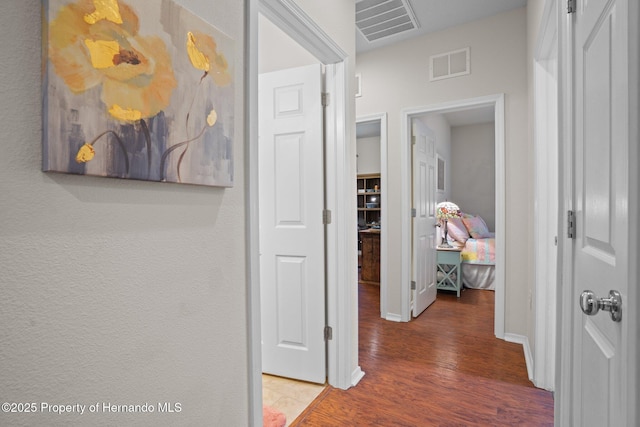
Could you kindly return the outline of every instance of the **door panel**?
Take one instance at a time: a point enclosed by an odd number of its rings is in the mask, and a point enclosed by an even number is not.
[[[435,301],[437,293],[435,277],[436,269],[436,253],[435,182],[435,140],[432,131],[418,120],[414,120],[412,125],[414,141],[413,148],[413,206],[416,211],[416,215],[413,221],[413,257],[412,262],[413,277],[416,287],[413,296],[413,316],[416,317]]]
[[[628,80],[626,60],[626,27],[622,20],[627,0],[591,0],[579,3],[575,24],[575,65],[574,76],[575,136],[574,205],[576,209],[577,234],[573,249],[574,256],[573,271],[574,314],[573,399],[573,425],[614,426],[625,425],[625,400],[623,394],[625,365],[623,332],[628,326],[624,316],[621,322],[613,322],[607,311],[591,316],[583,314],[577,303],[583,290],[591,290],[600,298],[607,297],[610,289],[621,291],[624,305],[628,292],[628,242],[629,224],[628,219],[629,176],[627,167],[629,143],[628,132],[628,95],[624,89]]]
[[[322,211],[324,207],[323,148],[321,90],[321,70],[318,65],[259,75],[259,142],[260,264],[263,372],[323,384],[326,377],[326,351],[324,337],[325,315],[324,226],[322,222]]]

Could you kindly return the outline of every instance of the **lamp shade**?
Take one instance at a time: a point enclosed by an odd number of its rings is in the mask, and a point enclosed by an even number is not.
[[[436,217],[441,220],[445,220],[451,218],[455,218],[460,217],[460,211],[459,207],[454,203],[449,201],[445,201],[440,203],[436,205]]]

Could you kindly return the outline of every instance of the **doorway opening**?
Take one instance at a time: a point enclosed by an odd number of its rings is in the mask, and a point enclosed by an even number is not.
[[[363,375],[357,364],[357,356],[351,357],[357,350],[357,341],[353,337],[357,330],[357,314],[354,309],[356,286],[356,257],[351,248],[356,246],[355,239],[347,234],[348,226],[353,227],[350,206],[347,201],[352,193],[346,191],[347,185],[355,171],[350,167],[350,133],[347,124],[354,119],[347,108],[347,97],[352,86],[347,76],[346,53],[325,34],[296,3],[280,0],[250,0],[248,5],[247,22],[249,33],[247,40],[248,61],[247,86],[247,110],[246,132],[248,138],[245,168],[248,191],[246,200],[248,256],[247,275],[249,283],[247,306],[249,329],[249,352],[250,423],[258,425],[262,422],[262,387],[260,281],[259,199],[258,112],[258,14],[261,13],[324,64],[326,79],[325,91],[331,99],[330,105],[325,109],[326,130],[326,207],[332,212],[331,221],[326,228],[327,297],[326,316],[328,326],[332,328],[334,338],[327,343],[327,372],[328,384],[344,390],[356,384]]]
[[[356,119],[357,163],[357,175],[366,174],[372,176],[379,175],[379,187],[377,191],[373,188],[377,200],[369,203],[378,203],[378,207],[372,206],[374,216],[368,218],[367,195],[366,180],[363,183],[362,194],[358,193],[357,197],[362,198],[361,202],[358,206],[358,220],[356,236],[360,242],[360,231],[376,226],[379,231],[379,252],[376,257],[380,260],[372,267],[378,269],[377,275],[379,279],[380,292],[379,307],[381,317],[386,319],[387,309],[387,259],[388,236],[386,232],[387,211],[388,207],[387,201],[388,197],[387,186],[387,113],[381,113],[361,116]],[[361,267],[362,248],[360,243],[358,246],[359,256],[358,266]],[[357,186],[352,185],[348,188],[352,191]],[[374,178],[371,182],[377,182]]]
[[[409,166],[412,158],[410,150],[411,127],[413,119],[432,113],[452,113],[470,110],[482,111],[487,108],[493,108],[495,143],[494,149],[495,161],[495,229],[496,237],[495,276],[494,280],[495,298],[494,335],[501,339],[505,339],[504,324],[505,309],[504,305],[505,297],[505,171],[504,100],[504,94],[498,94],[477,98],[450,102],[431,106],[414,108],[403,110],[401,126],[402,138],[407,143],[401,144],[402,154],[402,170],[407,171],[402,178],[402,190],[401,199],[404,212],[411,212],[411,170]],[[412,250],[411,227],[410,215],[404,215],[404,219],[402,226],[402,283],[409,283],[411,276],[411,268],[410,255]],[[409,287],[402,287],[402,321],[409,321],[411,316],[411,296]]]

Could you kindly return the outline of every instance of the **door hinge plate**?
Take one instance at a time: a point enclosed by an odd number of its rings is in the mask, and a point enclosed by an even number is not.
[[[332,340],[332,327],[329,326],[325,326],[324,331],[324,339],[325,341]]]
[[[331,211],[324,208],[322,216],[323,224],[326,225],[331,224]]]
[[[328,107],[330,102],[330,97],[329,93],[322,93],[321,98],[322,106],[324,107]]]
[[[577,4],[577,0],[567,0],[567,13],[570,14],[574,13],[576,12]]]
[[[568,238],[575,239],[576,237],[576,221],[575,212],[570,210],[567,213],[567,232]]]
[[[417,216],[417,212],[415,208],[412,208],[411,211],[411,217],[414,218]]]
[[[411,281],[411,290],[416,290],[416,281]]]

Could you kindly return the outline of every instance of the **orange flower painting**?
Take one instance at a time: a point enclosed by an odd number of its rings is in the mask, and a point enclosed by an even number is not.
[[[233,185],[233,131],[234,121],[233,40],[178,4],[167,0],[47,0],[45,4],[45,30],[46,38],[44,88],[43,170],[48,171],[180,183],[229,187]]]

